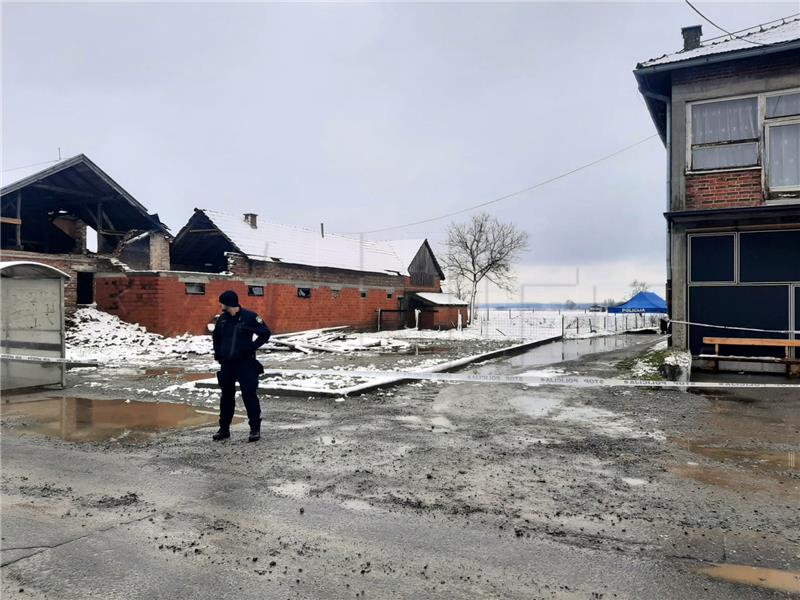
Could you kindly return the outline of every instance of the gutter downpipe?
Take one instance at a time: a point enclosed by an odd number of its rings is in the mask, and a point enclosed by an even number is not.
[[[639,88],[640,93],[644,96],[664,103],[666,110],[666,133],[665,137],[666,155],[666,208],[667,212],[671,212],[671,199],[672,189],[671,166],[671,118],[672,106],[670,97],[647,90],[642,84]],[[673,318],[672,311],[672,276],[671,265],[672,261],[671,256],[671,219],[667,218],[666,261],[667,280],[666,285],[666,298],[669,318]],[[673,338],[670,335],[668,343],[671,347]]]

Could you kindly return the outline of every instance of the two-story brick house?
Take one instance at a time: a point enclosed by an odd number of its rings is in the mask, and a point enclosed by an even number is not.
[[[673,326],[673,346],[702,354],[703,336],[800,338],[800,300],[800,21],[797,17],[766,24],[729,36],[701,42],[701,26],[683,28],[684,48],[680,51],[640,63],[633,73],[667,151],[667,294]],[[770,331],[723,330],[680,322],[728,326]],[[747,349],[747,355],[783,353],[782,349]],[[738,363],[728,363],[737,369],[744,366]]]

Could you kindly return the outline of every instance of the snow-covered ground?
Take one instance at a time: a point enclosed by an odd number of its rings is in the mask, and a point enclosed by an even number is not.
[[[89,307],[77,309],[66,332],[66,350],[67,358],[73,360],[94,360],[106,364],[149,364],[158,363],[166,359],[179,359],[188,355],[213,355],[211,336],[198,336],[186,335],[174,337],[166,337],[148,332],[141,325],[128,323],[111,314]]]

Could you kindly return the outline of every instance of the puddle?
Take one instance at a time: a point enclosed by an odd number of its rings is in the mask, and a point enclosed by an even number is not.
[[[718,564],[712,566],[697,568],[696,572],[708,576],[730,582],[760,587],[790,593],[800,593],[800,572],[794,571],[784,571],[744,565],[724,564]]]
[[[510,364],[515,368],[533,367],[578,359],[583,355],[621,349],[646,341],[651,337],[656,340],[656,336],[628,335],[624,334],[584,339],[571,339],[558,343],[546,344],[532,349],[522,354],[509,358]]]
[[[269,486],[269,489],[275,493],[281,496],[297,499],[301,499],[308,496],[311,488],[309,484],[302,482],[288,482],[274,486]]]
[[[180,367],[156,367],[152,368],[148,368],[144,369],[143,375],[148,376],[171,375],[180,374],[184,373],[185,369]]]
[[[739,492],[760,492],[769,494],[774,499],[778,497],[783,498],[797,498],[800,493],[800,485],[789,479],[785,481],[774,478],[761,478],[755,477],[751,474],[735,468],[713,467],[694,464],[674,465],[667,468],[669,472],[682,478],[691,479],[700,483]]]
[[[208,379],[216,380],[216,372],[187,372],[182,375],[181,379],[188,382],[198,381]]]
[[[782,452],[720,447],[699,444],[689,441],[679,443],[681,447],[693,453],[721,462],[731,461],[742,467],[747,467],[762,471],[774,471],[799,470],[800,457],[797,452],[791,451]]]
[[[544,397],[518,396],[508,400],[511,405],[525,414],[532,417],[542,417],[546,416],[555,409],[561,405],[563,399],[556,397]]]
[[[18,417],[17,431],[33,432],[72,441],[103,441],[121,438],[130,439],[144,439],[156,432],[168,430],[217,424],[218,416],[214,413],[184,404],[77,398],[52,398],[45,400],[2,404],[0,414],[3,418]],[[242,417],[235,417],[238,422]]]

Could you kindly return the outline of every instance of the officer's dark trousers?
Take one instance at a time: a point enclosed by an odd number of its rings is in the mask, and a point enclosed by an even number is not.
[[[239,383],[251,430],[260,432],[261,414],[260,403],[257,394],[259,370],[259,364],[254,360],[244,360],[246,361],[227,362],[223,363],[217,376],[221,391],[220,415],[219,422],[220,428],[228,430],[234,416],[235,404],[236,382]]]

